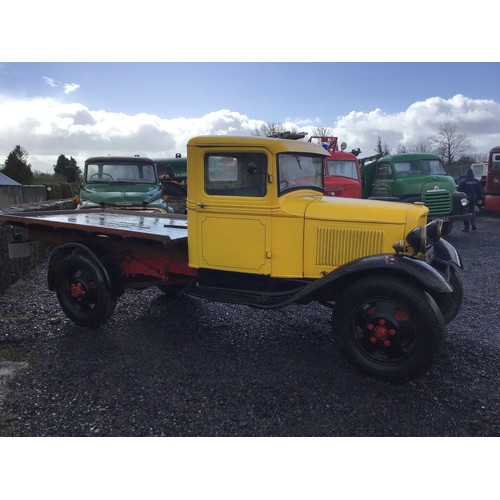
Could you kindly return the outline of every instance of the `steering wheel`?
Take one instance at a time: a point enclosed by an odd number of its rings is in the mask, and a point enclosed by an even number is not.
[[[90,180],[94,178],[95,177],[101,176],[105,176],[109,177],[109,179],[113,181],[114,179],[112,175],[103,172],[102,174],[96,173],[91,175],[89,179]]]

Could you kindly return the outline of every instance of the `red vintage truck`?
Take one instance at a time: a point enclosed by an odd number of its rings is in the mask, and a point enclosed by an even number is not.
[[[488,158],[488,168],[485,187],[484,189],[485,195],[484,209],[487,211],[496,212],[500,212],[500,146],[496,146],[490,150]]]
[[[346,151],[347,145],[345,142],[341,143],[340,150],[338,144],[338,138],[333,136],[311,136],[308,142],[320,141],[325,150],[331,154],[324,159],[324,194],[327,196],[335,196],[355,198],[361,198],[362,194],[362,188],[360,164],[356,155],[360,153],[359,149],[348,152]]]
[[[104,323],[113,314],[117,301],[127,288],[157,287],[169,296],[186,294],[211,300],[267,309],[318,302],[332,310],[332,333],[340,349],[355,366],[369,375],[392,381],[406,380],[424,373],[436,362],[442,349],[446,323],[456,317],[462,303],[463,289],[460,277],[462,262],[454,247],[441,237],[442,220],[427,222],[428,208],[421,204],[399,203],[323,196],[324,159],[331,155],[322,147],[301,141],[250,137],[202,136],[191,139],[188,144],[188,167],[187,215],[164,214],[114,210],[0,213],[0,221],[29,236],[23,242],[16,236],[11,244],[29,246],[31,240],[47,240],[55,246],[48,265],[48,288],[56,293],[62,309],[71,320],[82,326],[95,327]]]

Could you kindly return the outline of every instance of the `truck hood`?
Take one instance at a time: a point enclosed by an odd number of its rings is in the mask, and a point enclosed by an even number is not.
[[[304,214],[306,219],[323,220],[327,221],[333,219],[337,221],[348,222],[378,223],[395,224],[405,224],[408,219],[408,213],[417,207],[407,203],[389,202],[373,200],[367,200],[350,198],[330,197],[318,197],[306,205]],[[419,209],[423,208],[419,205]]]
[[[148,203],[158,198],[162,192],[156,185],[147,184],[143,185],[131,184],[125,184],[109,185],[86,186],[86,189],[82,191],[81,195],[90,201],[97,203],[114,204],[122,202],[136,204]]]
[[[427,176],[422,184],[421,190],[422,194],[429,192],[438,192],[443,191],[452,192],[456,190],[455,182],[452,177],[446,176]]]

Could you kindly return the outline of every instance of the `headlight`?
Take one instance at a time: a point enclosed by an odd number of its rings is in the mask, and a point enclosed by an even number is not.
[[[442,233],[443,221],[442,219],[437,219],[427,224],[426,229],[427,236],[435,242],[439,240],[441,236]]]
[[[468,205],[468,201],[466,197],[465,197],[461,199],[460,202],[463,207],[467,206]]]
[[[406,240],[408,244],[412,247],[414,251],[414,255],[420,252],[425,252],[426,244],[426,227],[422,226],[419,226],[414,229],[406,236]]]

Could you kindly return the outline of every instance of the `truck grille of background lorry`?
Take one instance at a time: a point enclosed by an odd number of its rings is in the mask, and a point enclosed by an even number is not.
[[[429,215],[444,214],[450,214],[452,211],[451,193],[444,191],[442,192],[428,192],[423,194],[423,198],[422,200],[429,209]]]
[[[331,227],[318,227],[317,232],[316,266],[320,266],[337,267],[355,259],[370,255],[382,253],[384,235],[383,231],[379,230],[358,229]]]

